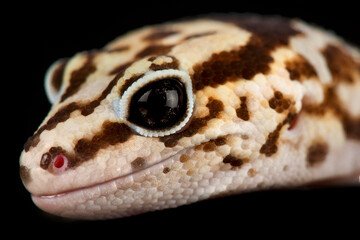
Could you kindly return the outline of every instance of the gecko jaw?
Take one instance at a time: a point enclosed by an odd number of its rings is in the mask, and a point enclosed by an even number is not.
[[[174,154],[155,164],[143,169],[120,176],[104,182],[59,193],[50,195],[31,195],[33,201],[40,209],[53,214],[71,218],[72,211],[68,207],[78,206],[87,202],[88,201],[93,200],[101,196],[105,196],[115,192],[120,189],[129,189],[133,183],[150,174],[151,175],[163,170],[171,161],[177,161],[177,156],[180,156],[190,149],[194,148],[198,145],[186,148]],[[95,216],[80,216],[73,212],[75,218],[92,218]],[[64,212],[68,210],[70,212]]]

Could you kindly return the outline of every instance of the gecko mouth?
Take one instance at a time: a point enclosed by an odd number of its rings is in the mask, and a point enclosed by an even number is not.
[[[125,182],[118,186],[124,188],[129,188],[129,182],[124,179],[131,178],[135,180],[139,179],[140,177],[144,177],[146,172],[150,173],[154,173],[159,170],[163,171],[168,165],[170,165],[171,161],[180,161],[180,157],[188,151],[192,149],[196,149],[200,146],[208,143],[213,142],[217,139],[223,142],[227,135],[221,135],[213,139],[206,140],[199,143],[195,145],[187,147],[167,157],[152,165],[147,166],[147,167],[136,170],[123,175],[118,176],[105,181],[96,183],[89,185],[77,188],[66,190],[62,192],[47,195],[45,194],[40,195],[32,194],[32,197],[38,199],[52,199],[60,197],[89,189],[94,188],[102,187],[103,185],[107,185],[113,183],[114,181]],[[222,143],[215,143],[215,145],[224,144]],[[236,133],[231,134],[236,136]]]
[[[192,147],[186,148],[166,158],[155,164],[131,173],[114,178],[107,181],[79,188],[73,189],[59,193],[50,195],[31,195],[34,203],[41,209],[47,212],[57,215],[69,217],[81,218],[83,217],[71,212],[81,205],[104,196],[105,198],[111,194],[115,194],[119,190],[125,190],[130,188],[136,182],[138,182],[150,175],[155,175],[163,172],[166,167],[171,165],[174,161],[178,161],[180,156],[190,149],[197,147],[192,145]]]
[[[175,158],[178,155],[182,155],[188,148],[180,151],[168,157],[153,165],[148,166],[148,167],[137,170],[124,175],[119,176],[111,179],[104,182],[97,183],[95,184],[73,189],[59,193],[48,195],[33,195],[33,197],[36,197],[46,199],[51,199],[76,192],[92,188],[100,187],[101,185],[105,185],[111,183],[111,182],[120,180],[124,178],[133,177],[133,178],[142,176],[142,173],[153,170],[152,169],[152,168],[157,169],[166,164],[171,160]]]

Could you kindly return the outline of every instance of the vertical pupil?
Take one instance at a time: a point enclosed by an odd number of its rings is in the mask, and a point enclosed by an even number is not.
[[[179,122],[184,116],[186,112],[186,108],[187,98],[184,84],[175,78],[168,78],[147,84],[135,93],[131,99],[129,107],[129,121],[148,129],[164,129],[172,126]]]

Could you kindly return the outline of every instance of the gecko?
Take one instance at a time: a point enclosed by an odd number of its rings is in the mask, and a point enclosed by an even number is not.
[[[44,121],[26,143],[20,157],[20,176],[34,203],[42,210],[62,217],[82,219],[108,219],[125,217],[179,206],[217,197],[275,188],[290,188],[325,180],[360,174],[360,51],[332,32],[297,19],[253,14],[213,14],[144,27],[124,34],[100,49],[77,53],[73,57],[56,61],[45,74],[45,89],[52,107]]]

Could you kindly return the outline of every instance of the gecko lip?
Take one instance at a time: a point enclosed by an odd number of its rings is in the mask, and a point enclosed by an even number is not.
[[[192,146],[187,147],[179,151],[172,155],[171,155],[155,164],[149,166],[138,170],[133,172],[128,173],[124,175],[118,176],[116,177],[103,182],[101,182],[86,186],[72,189],[63,192],[47,195],[38,195],[32,194],[32,197],[35,198],[48,199],[52,199],[76,192],[96,187],[103,185],[126,178],[131,177],[133,177],[133,179],[137,179],[138,176],[139,178],[143,172],[148,171],[152,171],[160,169],[162,165],[167,164],[170,160],[174,160],[175,156],[180,156],[190,149],[193,149],[197,147],[202,144],[203,144],[207,143],[215,139],[209,139]],[[217,138],[221,137],[225,137],[222,135],[218,135]],[[236,136],[236,133],[231,134]]]
[[[164,165],[166,165],[172,161],[175,161],[176,156],[180,156],[190,149],[196,147],[197,145],[184,149],[168,157],[157,163],[146,168],[111,179],[107,181],[88,186],[82,187],[59,193],[50,195],[31,195],[33,201],[40,209],[53,214],[62,216],[78,218],[86,218],[86,216],[79,216],[75,213],[69,212],[63,213],[66,211],[71,211],[72,206],[77,206],[90,200],[95,199],[101,196],[105,196],[115,192],[120,189],[128,189],[137,180],[148,175],[162,170]]]
[[[127,174],[119,176],[109,180],[91,185],[82,187],[80,188],[73,189],[59,193],[54,194],[50,195],[31,195],[34,197],[45,199],[52,199],[56,197],[60,197],[69,194],[79,191],[80,191],[96,187],[101,187],[99,186],[104,185],[129,177],[134,177],[139,175],[139,176],[144,172],[151,169],[152,168],[156,168],[157,170],[158,165],[162,165],[166,163],[170,160],[172,159],[179,154],[181,154],[188,149],[184,149],[166,158],[155,164],[139,170],[137,171],[131,172]]]

